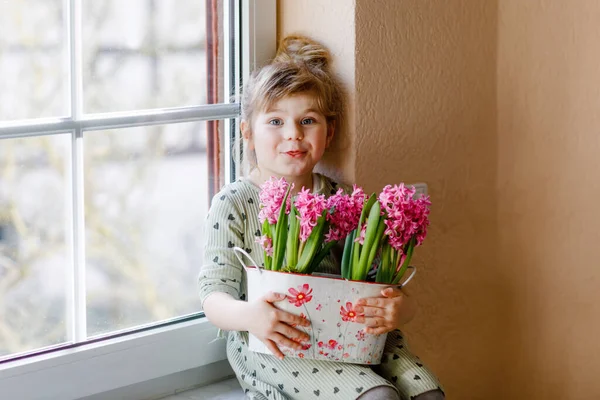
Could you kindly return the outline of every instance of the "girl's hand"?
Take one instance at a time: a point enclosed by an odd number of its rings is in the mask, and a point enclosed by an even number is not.
[[[371,334],[383,334],[400,328],[412,319],[414,315],[414,307],[411,300],[400,289],[390,287],[381,291],[382,297],[376,297],[359,299],[354,309],[356,312],[364,315],[357,318],[355,321],[366,324],[365,332]]]
[[[285,358],[279,347],[284,346],[298,350],[303,347],[300,343],[308,341],[310,338],[307,334],[292,327],[291,325],[306,326],[310,326],[310,322],[302,317],[278,309],[272,304],[279,301],[286,300],[286,295],[271,292],[250,304],[250,312],[247,316],[248,320],[248,331],[261,340],[274,355],[280,359]]]

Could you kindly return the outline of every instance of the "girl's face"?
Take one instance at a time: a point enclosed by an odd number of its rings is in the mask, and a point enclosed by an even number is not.
[[[329,145],[333,136],[334,126],[328,126],[325,116],[318,111],[315,97],[310,93],[300,93],[283,98],[275,103],[268,109],[255,115],[251,132],[243,121],[241,126],[244,137],[249,140],[249,148],[255,150],[258,168],[261,178],[265,180],[272,176],[285,177],[291,180],[303,179],[309,176]]]

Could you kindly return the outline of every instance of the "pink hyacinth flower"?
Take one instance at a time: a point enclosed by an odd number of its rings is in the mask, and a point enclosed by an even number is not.
[[[268,256],[272,256],[273,254],[272,239],[264,235],[257,238],[256,237],[255,242],[259,244],[265,251]]]
[[[312,232],[313,228],[317,225],[317,221],[325,209],[326,205],[326,200],[324,195],[311,193],[309,189],[303,189],[297,194],[294,205],[298,211],[298,218],[300,222],[300,236],[299,234],[300,241],[305,242]]]
[[[289,186],[290,186],[284,178],[277,179],[277,178],[272,177],[261,185],[261,190],[259,195],[260,205],[259,220],[262,225],[266,219],[271,224],[276,224],[284,198]],[[291,196],[288,196],[286,203],[286,213],[289,213],[291,205]],[[292,183],[291,189],[293,189],[293,185]]]
[[[379,196],[379,201],[386,216],[385,222],[386,228],[385,233],[388,237],[389,242],[392,247],[398,251],[402,251],[403,247],[414,237],[416,238],[416,246],[422,244],[427,232],[429,209],[431,203],[428,197],[421,195],[421,198],[414,199],[415,189],[405,187],[403,183],[395,186],[387,185],[383,190]]]
[[[357,228],[365,199],[364,191],[354,184],[353,191],[350,195],[344,194],[342,189],[338,189],[337,193],[327,199],[327,208],[333,211],[328,215],[328,219],[330,227],[328,232],[325,237],[325,242],[344,240],[351,231]]]
[[[363,224],[359,235],[354,241],[354,242],[358,242],[359,244],[363,245],[365,240],[367,224]]]

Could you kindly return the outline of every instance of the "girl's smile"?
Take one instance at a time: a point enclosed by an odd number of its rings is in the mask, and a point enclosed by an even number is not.
[[[308,153],[304,151],[289,151],[284,154],[286,154],[291,157],[294,158],[300,158],[306,155]]]

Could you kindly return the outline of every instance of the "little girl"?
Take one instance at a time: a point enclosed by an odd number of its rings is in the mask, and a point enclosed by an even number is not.
[[[272,176],[283,177],[295,186],[296,192],[302,188],[312,188],[313,192],[328,195],[337,192],[338,184],[330,179],[312,171],[331,142],[342,111],[341,91],[329,69],[330,54],[324,47],[305,37],[292,36],[284,39],[274,61],[253,74],[244,91],[241,128],[245,149],[244,154],[251,167],[248,176],[224,187],[214,198],[209,213],[206,230],[205,262],[199,277],[200,294],[204,313],[214,325],[229,332],[227,342],[227,357],[245,393],[252,399],[363,399],[445,399],[438,380],[408,349],[399,328],[412,318],[412,301],[398,289],[385,289],[379,298],[360,299],[357,310],[365,315],[358,321],[365,324],[367,333],[389,333],[381,365],[373,367],[353,364],[283,357],[280,347],[298,348],[309,337],[292,325],[307,326],[308,322],[298,316],[277,309],[275,305],[286,298],[283,294],[271,293],[254,302],[246,302],[246,277],[232,250],[235,246],[243,248],[259,262],[263,262],[263,252],[256,240],[261,234],[258,218],[259,208],[259,186]],[[248,350],[248,331],[266,344],[274,355],[255,353]],[[323,261],[319,272],[339,273],[339,269],[331,256]]]

